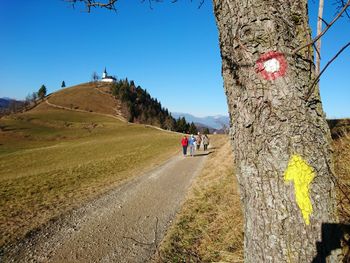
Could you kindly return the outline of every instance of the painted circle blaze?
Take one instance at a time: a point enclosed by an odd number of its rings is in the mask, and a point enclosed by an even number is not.
[[[284,55],[280,52],[275,51],[271,51],[266,53],[265,53],[260,56],[256,63],[256,71],[260,73],[263,77],[264,79],[269,80],[274,80],[277,78],[285,75],[287,67],[287,63]]]

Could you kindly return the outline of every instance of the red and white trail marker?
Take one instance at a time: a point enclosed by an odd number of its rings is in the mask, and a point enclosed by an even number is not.
[[[264,79],[269,80],[274,80],[279,77],[283,76],[286,74],[287,64],[285,57],[281,52],[274,51],[270,51],[261,55],[259,59],[257,60],[256,65],[256,71],[260,73]]]

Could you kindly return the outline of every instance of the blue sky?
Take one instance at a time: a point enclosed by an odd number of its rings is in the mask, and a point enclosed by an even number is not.
[[[28,94],[39,89],[44,83],[50,92],[59,89],[63,79],[68,86],[90,81],[94,71],[101,75],[105,65],[109,74],[122,78],[126,77],[150,92],[152,96],[158,98],[170,111],[191,113],[197,116],[228,114],[221,74],[221,63],[217,31],[210,1],[206,1],[200,10],[196,1],[182,1],[172,4],[167,1],[153,5],[152,11],[146,2],[142,4],[140,0],[120,0],[117,14],[103,10],[96,10],[91,14],[86,13],[80,8],[73,9],[61,0],[13,0],[0,2],[0,77],[0,97],[10,97],[22,99]],[[350,117],[350,91],[347,76],[350,71],[350,47],[324,74],[321,81],[321,92],[324,108],[329,118]],[[350,19],[341,19],[323,40],[322,58],[323,65],[344,45],[350,41]],[[317,6],[316,1],[310,1],[310,19],[312,27],[316,24]],[[327,1],[324,17],[328,22],[335,14],[334,6]]]

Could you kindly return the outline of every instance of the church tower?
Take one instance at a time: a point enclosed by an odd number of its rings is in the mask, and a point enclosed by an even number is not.
[[[116,78],[112,76],[108,76],[108,74],[106,70],[106,66],[102,75],[101,81],[103,82],[107,82],[112,83],[116,82]]]
[[[107,76],[106,66],[102,75],[102,79],[106,78]]]

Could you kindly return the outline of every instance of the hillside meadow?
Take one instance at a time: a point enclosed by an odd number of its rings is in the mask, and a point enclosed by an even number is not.
[[[180,150],[179,142],[181,135],[162,131],[142,125],[130,124],[102,114],[79,112],[59,109],[51,107],[42,102],[39,106],[29,112],[8,116],[0,119],[0,247],[20,239],[29,232],[55,217],[94,198],[119,184],[124,180],[141,173],[163,162],[175,154]]]

